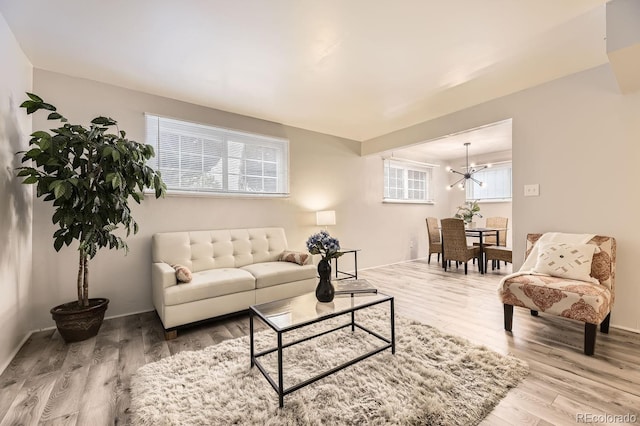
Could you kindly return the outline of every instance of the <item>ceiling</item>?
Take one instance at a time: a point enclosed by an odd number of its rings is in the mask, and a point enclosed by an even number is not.
[[[512,150],[512,119],[502,121],[451,135],[448,135],[412,146],[393,151],[392,154],[402,158],[419,159],[426,162],[442,161],[465,158],[467,152],[464,144],[469,142],[469,157],[471,162],[480,155]],[[509,152],[504,159],[510,159],[511,155]]]
[[[375,0],[180,0],[0,0],[0,11],[34,67],[111,84],[298,127],[362,141],[607,62],[605,39],[605,0]]]

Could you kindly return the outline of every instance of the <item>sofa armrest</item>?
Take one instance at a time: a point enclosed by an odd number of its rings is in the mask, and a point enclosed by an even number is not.
[[[175,273],[175,269],[166,263],[161,262],[157,263],[153,263],[152,268],[152,283],[153,287],[161,290],[165,288],[169,287],[173,285],[177,285],[177,281]]]
[[[165,263],[159,262],[152,264],[152,272],[151,276],[152,282],[152,298],[154,306],[164,324],[165,296],[164,298],[165,289],[172,286],[177,285],[177,281],[174,268]]]

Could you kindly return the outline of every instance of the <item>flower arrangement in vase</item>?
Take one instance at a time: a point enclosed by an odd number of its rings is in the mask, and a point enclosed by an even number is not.
[[[340,244],[338,239],[331,237],[327,231],[323,230],[309,237],[306,243],[309,253],[314,254],[320,254],[322,257],[318,265],[318,274],[320,278],[316,291],[316,298],[321,302],[331,302],[335,294],[335,290],[331,281],[331,259],[339,257],[343,254],[340,250]]]
[[[468,225],[472,223],[475,216],[482,218],[482,216],[479,212],[481,207],[478,204],[477,200],[475,201],[468,201],[462,206],[458,206],[457,211],[454,217],[458,218],[463,219],[465,224]]]

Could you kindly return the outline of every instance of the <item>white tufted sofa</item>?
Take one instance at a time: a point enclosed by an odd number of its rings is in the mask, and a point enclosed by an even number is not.
[[[313,291],[317,283],[315,266],[309,260],[303,265],[278,260],[279,254],[288,249],[284,228],[268,228],[238,229],[159,233],[154,235],[152,241],[152,283],[153,303],[163,323],[166,339],[178,336],[174,327],[226,314],[246,310],[251,305],[299,295]],[[189,283],[177,283],[173,264],[180,264],[191,270],[194,279]]]

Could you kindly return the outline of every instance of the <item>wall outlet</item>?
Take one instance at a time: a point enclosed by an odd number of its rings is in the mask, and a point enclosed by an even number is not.
[[[526,184],[528,185],[524,185],[524,196],[526,197],[539,196],[539,184]]]

